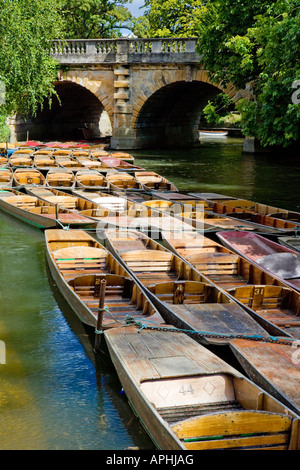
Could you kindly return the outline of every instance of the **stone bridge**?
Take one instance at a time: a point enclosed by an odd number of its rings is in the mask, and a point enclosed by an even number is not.
[[[35,118],[24,120],[18,115],[11,124],[15,139],[22,140],[26,138],[44,140],[78,140],[91,137],[98,138],[106,132],[111,133],[111,147],[115,149],[123,149],[190,146],[199,141],[199,123],[202,111],[207,102],[219,93],[224,92],[235,101],[241,98],[246,92],[242,92],[229,85],[225,88],[210,82],[208,73],[200,64],[201,59],[196,50],[197,39],[193,38],[151,39],[123,39],[53,41],[53,57],[61,65],[55,87],[59,100],[54,98],[50,109],[47,104]]]

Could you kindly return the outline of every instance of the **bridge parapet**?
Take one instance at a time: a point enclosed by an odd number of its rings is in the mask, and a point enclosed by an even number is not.
[[[137,38],[120,38],[116,39],[85,39],[63,40],[54,40],[52,47],[52,55],[61,65],[77,65],[108,64],[125,63],[129,64],[142,63],[180,63],[184,64],[193,63],[199,63],[200,57],[196,50],[197,38],[149,38],[145,39]]]

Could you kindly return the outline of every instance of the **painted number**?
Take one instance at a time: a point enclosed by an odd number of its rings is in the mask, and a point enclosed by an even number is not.
[[[254,294],[257,295],[263,295],[263,288],[257,288],[254,290]]]
[[[182,393],[184,395],[188,393],[192,393],[193,395],[194,391],[191,385],[184,386],[184,385],[180,388],[179,393]]]

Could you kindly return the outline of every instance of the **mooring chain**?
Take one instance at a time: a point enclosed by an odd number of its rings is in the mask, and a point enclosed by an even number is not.
[[[284,339],[273,336],[268,336],[268,337],[257,335],[246,335],[242,334],[230,335],[223,334],[198,331],[194,330],[175,328],[170,328],[162,326],[155,326],[149,325],[136,320],[129,316],[126,319],[126,325],[132,324],[140,327],[139,332],[144,329],[148,329],[164,331],[169,332],[183,332],[190,335],[195,335],[206,338],[223,339],[246,339],[256,341],[260,341],[270,343],[277,343],[285,345],[291,346],[295,343],[296,339],[293,338],[289,339]]]

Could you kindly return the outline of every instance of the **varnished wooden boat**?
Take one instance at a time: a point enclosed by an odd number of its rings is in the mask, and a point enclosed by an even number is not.
[[[241,211],[252,212],[257,213],[262,215],[271,216],[278,218],[282,217],[287,220],[296,221],[300,222],[300,212],[291,211],[277,207],[252,201],[214,193],[191,193],[196,197],[208,201],[213,208],[213,211],[219,213],[239,212]]]
[[[20,148],[19,148],[13,151],[12,155],[31,155],[33,153],[33,149],[31,148],[26,148],[22,147]]]
[[[295,236],[283,237],[278,237],[278,242],[285,247],[298,252],[300,251],[300,239],[299,235],[293,235]]]
[[[110,170],[106,175],[106,178],[110,189],[117,192],[129,190],[131,191],[134,190],[140,191],[144,189],[134,176],[126,172],[119,172],[114,170]]]
[[[26,186],[45,186],[46,180],[43,174],[38,170],[33,168],[31,169],[20,168],[15,170],[14,171],[13,180],[13,184],[15,187]]]
[[[126,320],[128,316],[140,322],[150,320],[159,324],[164,324],[163,320],[151,302],[120,263],[101,245],[93,238],[84,231],[75,230],[49,230],[45,232],[47,261],[52,276],[61,293],[80,320],[85,324],[95,328],[97,324],[100,301],[100,286],[102,280],[106,281],[104,304],[106,309],[103,313],[102,329],[126,326]]]
[[[0,189],[11,188],[13,184],[13,171],[9,168],[1,167],[0,170]]]
[[[77,149],[73,149],[72,154],[72,156],[78,158],[78,157],[89,158],[91,154],[90,150]]]
[[[230,342],[230,347],[240,363],[248,377],[281,402],[299,415],[300,415],[300,397],[299,393],[300,385],[300,353],[299,348],[297,351],[297,345],[293,346],[275,343],[255,342],[243,339],[235,339]]]
[[[60,149],[55,149],[53,152],[53,156],[58,157],[70,157],[72,154],[72,149],[68,149],[58,148]]]
[[[79,188],[80,189],[89,189],[108,190],[109,186],[109,185],[106,179],[102,174],[97,171],[94,171],[89,169],[87,170],[81,170],[76,173],[75,178],[75,182],[76,180],[75,186]]]
[[[300,448],[299,424],[299,415],[288,408],[202,346],[183,333],[143,329],[139,331],[137,327],[132,326],[128,328],[118,328],[106,330],[104,334],[112,360],[127,397],[134,410],[157,448],[163,450],[183,450],[187,451],[200,450],[294,450]]]
[[[241,220],[252,222],[257,224],[264,225],[279,229],[286,232],[294,231],[296,227],[300,228],[300,213],[287,210],[247,200],[226,197],[222,200],[222,195],[216,195],[215,196],[204,193],[195,193],[194,195],[204,199],[209,203],[213,212],[220,214],[226,214]]]
[[[162,238],[165,246],[186,261],[197,270],[204,275],[212,282],[223,289],[248,309],[253,317],[271,334],[281,336],[285,334],[300,340],[300,293],[288,286],[282,281],[263,270],[258,266],[218,243],[198,233],[190,234],[175,234],[162,232]]]
[[[109,169],[98,160],[93,160],[95,159],[79,156],[75,158],[77,159],[76,160],[80,162],[81,166],[82,164],[84,168],[93,170],[98,171],[104,173],[106,173]]]
[[[90,154],[92,158],[96,159],[104,157],[109,157],[111,156],[109,152],[103,149],[92,149]]]
[[[57,168],[49,170],[46,176],[46,187],[55,189],[56,188],[66,188],[71,189],[75,187],[75,176],[73,172],[71,170],[67,169],[60,168]]]
[[[106,157],[100,157],[100,161],[108,168],[112,168],[118,170],[118,171],[123,170],[129,172],[141,171],[145,171],[145,169],[132,164],[122,160],[119,158],[117,158],[110,156]]]
[[[154,172],[148,171],[140,171],[135,173],[135,176],[138,182],[146,192],[161,191],[159,192],[166,191],[177,192],[178,190],[175,185],[162,176]]]
[[[9,161],[8,157],[4,155],[0,155],[0,166],[3,167],[7,167],[9,165]]]
[[[119,159],[129,163],[134,163],[134,157],[130,154],[126,152],[118,151],[113,151],[115,152],[111,152],[111,156],[115,158],[119,158]]]
[[[116,196],[112,194],[107,192],[83,190],[78,188],[76,188],[71,191],[76,196],[82,198],[95,203],[104,208],[114,212],[123,212],[127,210],[129,206],[127,199],[119,196]]]
[[[75,158],[71,156],[55,156],[55,159],[59,166],[62,168],[70,170],[74,172],[84,169],[85,169],[84,165],[76,158]]]
[[[4,191],[0,191],[0,209],[12,216],[17,218],[26,223],[40,229],[54,228],[58,226],[67,226],[88,228],[94,226],[91,220],[78,214],[75,214],[61,207],[56,207],[56,205],[50,202],[41,200],[41,199],[32,195],[25,194],[15,190],[6,190]]]
[[[205,201],[193,200],[182,201],[156,200],[151,199],[142,202],[142,204],[153,209],[165,212],[190,225],[196,230],[207,232],[215,232],[221,230],[245,230],[256,231],[264,233],[272,233],[274,230],[261,226],[256,226],[249,222],[236,220],[233,218],[214,214],[207,210],[209,206]]]
[[[217,234],[222,243],[231,250],[239,254],[268,272],[294,289],[300,292],[300,254],[281,245],[265,238],[257,234],[244,232],[229,231],[227,232],[218,232]]]
[[[34,156],[34,167],[40,171],[47,171],[54,168],[59,168],[58,164],[54,158],[49,154],[38,154]]]
[[[12,169],[23,168],[32,168],[34,163],[33,160],[33,158],[31,158],[30,154],[14,154],[10,157],[9,162],[10,166]]]
[[[260,335],[267,338],[268,334],[249,314],[243,307],[239,305],[224,291],[211,283],[208,279],[197,271],[190,265],[155,241],[140,232],[134,231],[116,230],[106,230],[105,244],[117,259],[123,264],[149,296],[162,315],[165,321],[179,328],[201,332],[195,339],[205,344],[216,343],[221,345],[229,342],[228,336],[240,334],[247,335]]]
[[[50,188],[46,188],[42,190],[39,190],[35,188],[31,189],[27,188],[26,191],[30,194],[65,208],[82,217],[90,219],[90,225],[100,230],[111,224],[114,226],[114,222],[119,219],[115,212],[111,215],[111,211],[103,206],[88,199],[85,199],[77,195],[75,191],[71,195],[57,189]]]

